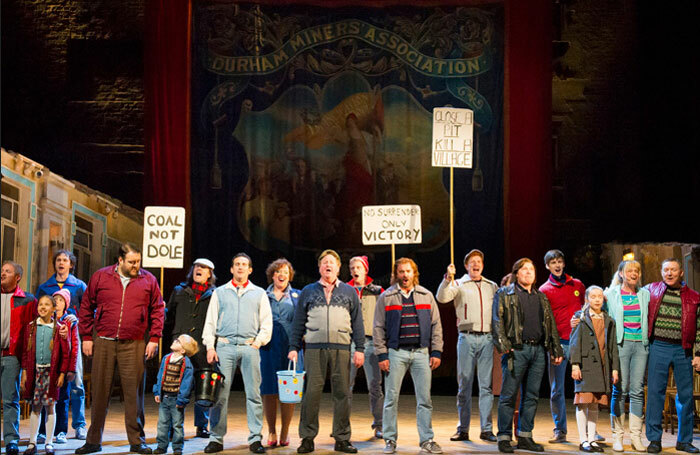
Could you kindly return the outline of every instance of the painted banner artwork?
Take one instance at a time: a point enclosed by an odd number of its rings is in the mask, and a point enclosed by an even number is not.
[[[194,218],[206,218],[206,224],[193,223],[194,249],[220,244],[229,256],[233,249],[251,249],[261,255],[287,255],[329,247],[352,252],[362,247],[362,206],[373,205],[416,204],[422,208],[422,243],[414,247],[423,252],[435,251],[449,242],[448,196],[442,168],[431,167],[432,109],[447,106],[471,109],[474,113],[474,169],[460,170],[455,203],[464,215],[461,235],[496,245],[500,240],[502,183],[503,7],[499,3],[468,7],[328,7],[245,3],[231,4],[195,2],[192,65],[192,205]]]

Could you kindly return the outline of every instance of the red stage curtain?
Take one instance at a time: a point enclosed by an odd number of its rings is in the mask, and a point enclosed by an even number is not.
[[[538,265],[546,250],[557,246],[551,244],[552,233],[551,136],[551,56],[552,39],[551,0],[536,0],[525,2],[517,0],[508,0],[506,4],[506,26],[504,110],[505,155],[504,160],[504,205],[505,263],[507,271],[516,259],[524,256],[529,257]]]
[[[189,210],[190,190],[190,80],[191,0],[147,0],[145,8],[145,49],[144,53],[145,119],[145,189],[144,202],[148,205],[182,206]]]

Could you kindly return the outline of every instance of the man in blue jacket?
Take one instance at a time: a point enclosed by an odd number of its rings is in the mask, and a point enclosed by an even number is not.
[[[75,431],[76,439],[85,440],[87,433],[85,417],[85,394],[83,384],[83,372],[82,355],[78,355],[75,376],[73,380],[66,383],[56,404],[56,413],[57,417],[55,433],[57,443],[67,443],[66,438],[68,427],[68,400],[72,411],[72,427]],[[36,295],[38,299],[44,295],[51,295],[62,289],[67,289],[70,293],[70,307],[66,310],[70,314],[78,314],[83,294],[87,288],[87,284],[73,275],[76,259],[75,255],[67,249],[61,249],[53,255],[53,264],[55,272],[49,279],[38,287]],[[39,431],[39,442],[45,433],[44,419],[42,420]]]
[[[432,293],[418,284],[418,269],[414,261],[408,258],[400,258],[395,262],[392,277],[392,286],[379,297],[375,310],[373,336],[380,369],[386,373],[386,391],[383,416],[383,436],[386,442],[384,453],[389,454],[395,453],[398,434],[397,427],[397,415],[400,390],[405,373],[409,371],[413,380],[417,405],[416,412],[420,448],[423,453],[442,453],[441,447],[433,440],[431,387],[432,371],[440,365],[443,346],[442,329],[439,311]]]

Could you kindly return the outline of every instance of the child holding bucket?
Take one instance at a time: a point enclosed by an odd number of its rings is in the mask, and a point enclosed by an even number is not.
[[[172,446],[174,455],[181,455],[184,444],[184,407],[188,404],[193,382],[193,367],[189,357],[197,353],[199,348],[197,343],[191,336],[183,334],[174,340],[170,348],[171,352],[162,359],[156,383],[153,388],[155,402],[160,403],[157,430],[157,447],[152,453],[157,454],[166,454],[169,443],[169,431],[172,426]]]
[[[572,377],[575,381],[575,392],[576,418],[578,426],[580,442],[580,450],[584,452],[603,452],[603,448],[595,440],[599,404],[608,405],[612,385],[619,381],[619,357],[617,345],[615,322],[602,308],[605,298],[601,287],[591,286],[585,291],[585,303],[583,309],[575,315],[580,321],[571,335],[570,354],[572,369]]]

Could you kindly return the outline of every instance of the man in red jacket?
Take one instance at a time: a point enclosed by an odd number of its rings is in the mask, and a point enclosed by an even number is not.
[[[669,366],[673,365],[674,377],[677,390],[676,404],[678,420],[678,432],[676,450],[691,453],[700,452],[692,443],[694,422],[693,383],[693,369],[700,372],[700,318],[698,314],[700,303],[700,294],[687,286],[683,280],[684,273],[680,260],[672,257],[663,261],[661,273],[663,281],[652,283],[646,286],[650,294],[648,318],[649,353],[648,360],[648,386],[646,410],[646,435],[650,443],[647,449],[648,453],[659,453],[662,449],[661,442],[662,430],[661,419],[667,387]]]
[[[2,291],[1,332],[0,342],[2,351],[0,375],[1,379],[0,396],[3,408],[3,432],[7,455],[18,455],[19,425],[19,385],[20,367],[19,356],[23,353],[22,344],[24,331],[36,313],[37,302],[33,295],[24,292],[19,286],[23,271],[20,265],[12,261],[4,261],[2,265],[0,282]]]
[[[117,365],[124,395],[124,407],[126,430],[131,452],[150,454],[151,450],[145,443],[143,432],[143,422],[139,417],[138,404],[139,386],[143,378],[145,366],[144,357],[150,359],[156,354],[163,327],[164,306],[156,278],[149,272],[140,268],[141,252],[137,247],[126,242],[120,249],[118,263],[98,270],[91,277],[81,303],[79,318],[79,332],[83,342],[83,353],[87,356],[93,356],[92,367],[92,390],[91,423],[84,446],[76,450],[76,454],[87,454],[100,451],[102,438],[115,367]],[[145,341],[147,328],[149,332],[147,346]]]
[[[550,362],[549,369],[549,377],[551,393],[550,400],[551,413],[555,424],[553,437],[548,442],[553,443],[561,443],[566,442],[567,426],[565,403],[565,380],[569,354],[569,339],[571,332],[570,321],[575,312],[580,310],[584,302],[585,288],[581,281],[572,277],[564,272],[565,264],[563,252],[555,249],[547,252],[544,258],[545,265],[550,274],[547,281],[538,289],[548,297],[557,327],[564,354],[564,359],[558,366]]]

